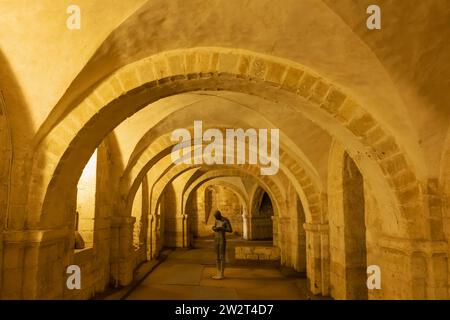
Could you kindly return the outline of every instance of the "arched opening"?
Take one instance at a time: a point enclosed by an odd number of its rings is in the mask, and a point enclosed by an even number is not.
[[[255,193],[249,223],[250,227],[249,238],[251,240],[273,240],[273,231],[274,227],[273,222],[274,211],[271,199],[267,192],[259,186]]]
[[[107,131],[114,127],[127,116],[146,106],[156,99],[160,99],[166,96],[190,90],[197,85],[204,90],[208,90],[212,89],[217,90],[218,86],[223,90],[233,89],[240,90],[238,82],[242,83],[244,81],[237,80],[233,73],[230,75],[228,67],[222,71],[217,68],[223,65],[218,63],[208,76],[192,79],[188,77],[188,82],[197,82],[187,87],[181,86],[175,86],[179,90],[171,92],[165,91],[165,86],[170,84],[165,82],[160,86],[156,86],[149,90],[150,87],[159,81],[147,81],[153,79],[155,75],[151,75],[150,79],[145,78],[148,83],[139,90],[130,90],[131,94],[121,95],[121,99],[111,100],[117,93],[111,93],[109,88],[108,95],[104,100],[110,102],[105,106],[101,106],[101,112],[95,111],[98,116],[91,119],[93,123],[82,123],[80,128],[75,129],[79,136],[85,136],[84,131],[88,132],[93,125],[99,125]],[[323,117],[331,117],[335,121],[348,121],[345,116],[336,118],[331,116],[342,111],[340,107],[345,106],[353,110],[352,115],[356,114],[364,116],[361,121],[367,120],[370,128],[377,124],[370,115],[361,106],[354,102],[338,89],[327,83],[323,79],[319,81],[317,76],[313,76],[302,70],[297,71],[292,71],[297,79],[293,87],[282,85],[282,80],[278,79],[279,84],[288,91],[293,89],[297,93],[297,86],[300,86],[297,94],[307,97],[312,94],[314,98],[309,100],[319,105],[325,110],[322,111],[327,114],[321,113],[318,120],[314,118],[319,115],[305,111],[303,114],[312,120],[316,120],[323,125]],[[265,61],[262,57],[242,56],[227,53],[219,56],[221,60],[231,59],[231,69],[244,73],[244,76],[237,74],[240,79],[262,76],[266,72],[257,72],[255,76],[252,68],[248,69],[248,61],[251,60],[255,68],[261,65],[266,69],[266,64],[273,63],[269,60]],[[395,195],[384,191],[393,189],[389,186],[383,174],[383,170],[375,160],[375,163],[368,155],[366,161],[360,161],[363,169],[371,175],[374,182],[378,189],[384,189],[379,193],[385,198],[386,203],[395,202]],[[345,126],[324,126],[324,129],[329,130],[333,129],[332,135],[342,138],[345,136],[346,145],[352,146],[352,153],[364,148],[362,142],[367,143],[357,138],[357,137],[363,134],[357,131],[354,136],[349,136],[348,131]],[[53,211],[54,207],[60,205],[60,203],[51,198],[52,194],[43,192],[45,196],[42,217],[38,213],[30,219],[34,223],[39,223],[45,225],[47,216]],[[125,72],[121,72],[111,77],[111,81],[117,81],[117,76],[119,80],[124,76],[124,83],[128,84],[124,90],[128,91],[130,85],[133,89],[138,88],[142,81],[134,77],[129,79],[124,74],[131,76],[131,73]],[[66,154],[60,154],[68,159],[64,164],[54,163],[57,168],[58,172],[62,173],[71,165],[75,166],[78,162],[69,160],[73,160],[73,155],[68,149]],[[272,87],[265,88],[270,91],[273,91],[273,82],[265,83],[258,82],[254,84],[245,85],[245,90],[254,94],[258,92],[266,92],[262,88],[254,90],[262,84]],[[277,90],[276,100],[294,104],[300,108],[305,106],[299,101],[293,100],[290,94],[283,95]],[[86,144],[84,150],[88,150],[100,140],[102,133],[93,136],[89,141],[79,140],[83,145]],[[58,177],[45,176],[44,189],[47,184],[57,184],[63,180]],[[395,141],[390,137],[385,137],[394,147],[389,152],[385,152],[382,156],[386,157],[392,153],[398,151]],[[51,142],[58,130],[62,130],[62,122],[49,135],[44,142]],[[177,74],[172,75],[171,70],[164,70],[160,76],[171,76],[170,79],[179,79]],[[318,85],[320,96],[314,97],[318,92],[309,92]],[[206,52],[208,61],[216,56],[211,52]],[[81,160],[87,156],[77,153],[77,159]],[[143,60],[139,66],[150,63],[150,60]],[[108,82],[104,82],[100,91],[104,87],[112,85]],[[213,79],[218,73],[220,75],[219,82]],[[129,108],[121,108],[122,104],[129,105]],[[37,167],[40,158],[37,158],[35,162]],[[205,70],[202,69],[198,71],[203,75]],[[230,82],[227,80],[230,76],[234,80]],[[41,212],[38,210],[31,210],[31,212]],[[184,76],[180,82],[186,81]],[[350,144],[351,139],[356,144]],[[325,92],[319,89],[326,88]],[[32,202],[30,208],[36,203]],[[38,206],[43,203],[36,202]],[[175,73],[179,68],[174,68]],[[245,68],[240,67],[244,63]],[[94,112],[92,109],[88,114]],[[278,76],[280,74],[276,68]],[[71,136],[67,139],[71,141]],[[45,153],[41,156],[45,158]],[[31,188],[36,187],[32,184]],[[286,69],[287,65],[282,67]],[[232,87],[229,83],[233,83]],[[42,186],[35,186],[39,188]]]
[[[94,241],[94,228],[96,208],[97,173],[97,149],[92,155],[85,167],[79,180],[77,186],[77,198],[75,218],[75,223],[74,221],[76,235],[75,240],[75,249],[80,249],[93,247]]]

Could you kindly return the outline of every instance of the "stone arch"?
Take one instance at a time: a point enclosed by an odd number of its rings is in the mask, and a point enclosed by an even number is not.
[[[236,51],[218,48],[198,48],[162,53],[134,63],[120,69],[104,81],[51,131],[39,145],[35,153],[29,197],[28,218],[28,227],[49,226],[55,212],[66,212],[60,198],[70,197],[70,190],[64,190],[63,186],[72,186],[89,154],[107,133],[126,117],[160,98],[182,92],[203,89],[242,91],[269,99],[276,99],[282,103],[293,103],[299,96],[308,100],[314,108],[305,113],[312,120],[321,123],[326,119],[340,125],[334,127],[332,135],[351,142],[352,147],[350,153],[371,177],[371,181],[393,208],[401,208],[399,213],[408,218],[408,232],[420,234],[415,225],[420,224],[418,219],[411,221],[411,216],[417,217],[417,199],[421,197],[421,192],[415,176],[409,166],[410,159],[396,143],[394,138],[361,106],[335,85],[299,65],[292,62],[242,50]],[[53,191],[56,187],[58,191],[58,198]],[[331,130],[326,124],[323,129]],[[275,97],[269,95],[276,91]]]
[[[315,220],[311,218],[308,218],[308,222],[312,224],[315,228],[316,224],[320,223],[320,220]],[[276,234],[278,234],[278,231],[274,229],[274,243],[277,243],[276,238]],[[276,205],[275,210],[275,216],[278,216],[278,212],[280,211]],[[303,199],[302,202],[306,208],[307,206],[311,204],[307,202],[305,203]],[[319,200],[320,201],[321,199],[319,193],[318,196],[314,198]],[[280,200],[279,203],[284,204],[285,200]],[[270,186],[269,186],[264,189],[269,190],[271,190]],[[271,199],[276,199],[276,197],[275,197],[271,194]],[[159,199],[159,195],[155,195],[155,199]],[[276,221],[273,226],[278,226]],[[155,204],[155,208],[158,207],[158,204]],[[158,189],[163,190],[163,186]],[[154,199],[151,203],[155,203]],[[129,199],[132,199],[132,196],[130,196]],[[211,169],[211,167],[208,168]],[[263,177],[266,178],[268,177]],[[138,181],[140,180],[135,180]],[[325,253],[324,254],[326,257]]]
[[[317,232],[322,233],[326,230],[327,225],[324,225],[316,222],[314,223],[309,223],[307,231],[311,233],[310,237],[306,241],[311,244],[308,248],[307,254],[309,262],[307,266],[307,272],[308,280],[314,288],[314,293],[327,295],[328,279],[328,269],[326,265],[328,262],[328,240],[323,233],[321,237],[317,238]],[[165,186],[169,184],[172,178],[172,175],[175,176],[186,170],[190,170],[193,166],[185,165],[185,168],[180,168],[183,167],[179,165],[171,168],[176,171],[171,174],[165,174],[163,180],[165,180],[164,185],[158,189],[164,190]],[[272,191],[273,187],[269,185],[266,189],[269,193],[272,200],[276,200],[275,203],[280,202],[283,209],[285,208],[286,199],[284,197],[279,201],[270,192]],[[208,170],[215,170],[215,166],[209,166]],[[155,195],[155,199],[160,199],[160,193]],[[256,178],[261,177],[257,173],[253,173]],[[278,209],[274,215],[278,216],[280,211]],[[187,230],[187,227],[183,225],[183,230]],[[187,243],[186,239],[183,239],[183,243]],[[237,166],[237,168],[242,168],[242,166]],[[154,208],[158,207],[157,203]],[[248,168],[248,165],[243,166]],[[274,225],[277,225],[274,220]],[[275,240],[275,233],[274,236],[274,244]],[[276,194],[280,194],[278,191]],[[284,220],[279,222],[284,222]]]
[[[217,178],[214,178],[206,182],[201,183],[199,186],[205,186],[207,187],[216,185],[218,186],[222,186],[229,189],[233,191],[233,192],[239,199],[243,205],[244,208],[248,208],[248,203],[246,200],[246,196],[238,186],[231,182],[224,181]]]
[[[176,166],[172,166],[169,170],[159,182],[162,185],[158,187],[158,191],[152,194],[151,203],[151,212],[153,212],[157,206],[161,193],[170,182],[178,175],[188,170],[195,168],[202,168],[210,170],[208,171],[223,170],[227,168],[234,168],[227,172],[227,175],[242,175],[246,176],[248,175],[254,178],[267,189],[270,194],[276,201],[276,213],[284,209],[285,200],[281,187],[277,183],[273,182],[273,178],[265,176],[262,177],[258,175],[258,167],[250,165],[218,165],[205,167],[201,165],[178,165]]]
[[[324,209],[321,204],[322,199],[321,195],[311,182],[303,169],[298,167],[293,161],[282,153],[281,158],[288,163],[293,163],[292,168],[296,174],[293,179],[291,174],[289,177],[293,183],[297,193],[305,205],[305,209],[307,217],[307,222],[315,224],[322,222],[320,214],[313,214],[316,213],[321,213]],[[136,188],[139,184],[139,179],[132,178],[135,187],[130,189],[128,196],[122,196],[127,198],[129,204],[132,198],[133,199]],[[151,160],[138,175],[143,176],[155,162]],[[152,158],[152,156],[144,157],[142,158],[145,159]],[[154,212],[154,207],[152,207],[151,212]],[[159,161],[161,157],[155,157]],[[145,162],[141,162],[141,166],[143,166]],[[263,176],[263,180],[268,177]],[[156,144],[161,147],[160,143]],[[281,162],[281,170],[283,166]],[[151,203],[155,203],[153,199]],[[278,212],[278,208],[276,208],[276,212]],[[130,210],[126,209],[126,213]],[[270,196],[273,200],[273,195]],[[170,140],[169,143],[173,143]],[[165,150],[171,149],[171,147],[167,149]]]
[[[167,126],[159,127],[160,123],[169,118],[177,112],[189,107],[193,103],[182,104],[173,106],[171,103],[170,108],[165,108],[162,106],[167,100],[163,99],[156,105],[159,109],[158,117],[152,119],[152,123],[158,123],[158,124],[147,131],[136,144],[129,158],[127,166],[127,171],[136,166],[136,162],[143,157],[144,153],[148,154],[148,151],[151,146],[158,143],[169,143],[171,130]],[[282,129],[280,132],[280,149],[288,155],[292,162],[296,164],[305,170],[314,184],[320,189],[322,189],[322,183],[316,169],[305,154]],[[280,128],[277,124],[269,120],[267,116],[262,112],[252,108],[250,104],[239,103],[239,107],[245,110],[246,115],[250,116],[253,124],[251,125],[246,122],[240,124],[240,127],[247,128]],[[229,128],[225,119],[221,118],[217,126],[209,121],[207,126],[203,126],[204,131],[211,128],[220,130],[225,136],[225,130]],[[172,129],[177,129],[180,127],[187,129],[193,136],[193,130],[192,121],[188,121],[187,124],[170,125]],[[203,96],[221,98],[223,96],[217,96],[210,92],[203,91],[196,94]],[[237,102],[229,98],[223,98],[227,101]],[[183,95],[174,95],[169,98],[175,98]],[[230,124],[230,126],[235,126],[235,124]],[[165,134],[161,133],[163,129]],[[165,136],[165,140],[161,139]]]
[[[175,165],[172,160],[169,156],[172,149],[175,144],[172,142],[170,142],[169,146],[164,149],[165,157],[157,156],[153,156],[148,163],[142,162],[139,168],[139,172],[138,176],[131,178],[135,181],[130,189],[129,194],[127,198],[131,200],[135,191],[135,185],[139,184],[140,179],[139,177],[146,173],[152,166],[160,162],[168,163],[163,169],[165,173],[169,171],[167,170],[181,166],[189,167],[191,165],[181,164]],[[259,171],[260,166],[256,164],[242,164],[244,165],[236,164],[231,165],[227,164],[219,165],[220,166],[227,166],[234,167],[251,168],[253,174],[261,176],[261,179],[266,180],[270,178],[271,180],[276,181],[279,186],[281,186],[281,181],[277,178],[279,174],[283,174],[283,170],[280,170],[276,175],[268,176],[261,175],[260,174]],[[191,158],[186,159],[191,161],[191,163],[195,163],[196,158],[191,152]],[[191,151],[192,147],[188,145],[182,150],[187,150]],[[203,165],[207,168],[213,168],[214,166]],[[225,152],[224,156],[228,158],[229,154]],[[254,147],[248,146],[251,150]],[[163,173],[158,176],[162,177]],[[283,168],[282,164],[279,168]],[[152,159],[157,159],[156,161]]]
[[[205,166],[204,169],[211,170],[230,168],[234,168],[234,172],[230,172],[231,175],[250,175],[259,180],[261,184],[265,185],[267,189],[270,192],[273,199],[279,199],[276,208],[277,212],[284,209],[285,201],[283,197],[284,192],[280,191],[281,186],[279,183],[275,183],[272,176],[260,176],[258,166],[254,165],[219,165],[217,166]],[[150,202],[151,208],[150,213],[152,216],[156,209],[159,208],[161,196],[168,185],[177,177],[185,172],[194,168],[202,168],[202,165],[178,165],[174,166],[170,161],[167,170],[163,170],[166,174],[160,174],[156,181],[152,186]],[[187,230],[186,225],[183,230]],[[183,243],[187,243],[185,238]]]
[[[306,171],[291,157],[285,151],[280,151],[280,171],[287,175],[294,185],[299,196],[306,205],[305,208],[308,222],[317,222],[325,219],[323,214],[324,210],[322,206],[319,188],[313,181],[317,181]],[[160,137],[143,152],[139,158],[134,161],[135,165],[131,167],[127,166],[123,178],[126,181],[135,181],[129,189],[122,184],[122,197],[128,197],[129,204],[138,185],[139,179],[156,161],[161,159],[162,154],[166,155],[170,153],[172,148],[175,144],[170,139],[170,132]]]

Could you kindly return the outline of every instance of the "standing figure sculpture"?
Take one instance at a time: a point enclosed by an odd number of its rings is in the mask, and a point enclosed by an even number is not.
[[[227,218],[223,217],[220,211],[216,211],[214,215],[215,219],[215,224],[212,229],[215,233],[215,247],[217,256],[216,260],[216,264],[218,272],[216,276],[211,277],[214,279],[219,280],[224,278],[225,260],[226,248],[226,232],[232,233],[231,223]]]

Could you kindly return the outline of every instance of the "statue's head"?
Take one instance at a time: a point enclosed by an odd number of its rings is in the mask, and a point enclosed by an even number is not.
[[[214,217],[219,220],[222,218],[221,212],[218,210],[214,213]]]

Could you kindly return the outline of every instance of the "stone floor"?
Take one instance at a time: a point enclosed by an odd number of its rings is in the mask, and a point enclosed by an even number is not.
[[[201,246],[197,244],[197,248],[188,250],[178,249],[170,253],[166,260],[157,267],[128,295],[126,299],[137,300],[155,299],[182,300],[237,299],[274,299],[284,299],[288,300],[299,299],[315,299],[310,296],[306,288],[306,279],[298,273],[290,272],[273,265],[265,265],[257,263],[242,265],[233,263],[232,249],[228,253],[230,263],[225,272],[226,279],[220,280],[214,280],[210,277],[216,273],[214,263],[215,259],[214,252],[206,240]],[[232,242],[229,247],[233,247]]]

